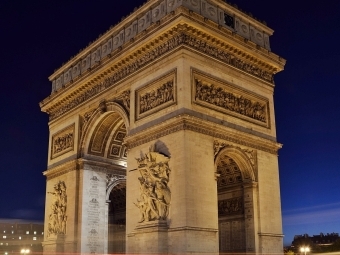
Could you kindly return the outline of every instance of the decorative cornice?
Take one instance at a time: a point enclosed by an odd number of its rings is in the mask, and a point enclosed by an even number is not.
[[[176,132],[184,130],[188,130],[199,133],[207,135],[212,137],[244,146],[271,153],[277,155],[277,151],[281,148],[281,144],[271,141],[264,139],[259,139],[259,137],[255,137],[239,132],[234,132],[227,130],[221,126],[222,127],[217,127],[216,125],[212,125],[208,122],[200,120],[188,115],[180,116],[174,120],[159,126],[150,128],[129,136],[125,138],[125,143],[128,148],[129,149],[145,144],[163,137]]]
[[[57,166],[51,169],[49,169],[43,172],[43,175],[45,175],[48,181],[49,180],[58,177],[69,172],[74,171],[77,169],[77,160],[73,160]]]
[[[199,231],[210,232],[218,232],[218,229],[212,228],[204,228],[188,226],[183,226],[185,227],[169,228],[168,230],[169,232],[184,231],[197,231],[201,232]]]
[[[83,88],[89,87],[87,90],[81,89],[71,95],[60,100],[44,110],[50,114],[50,120],[53,120],[78,106],[84,102],[90,99],[129,76],[152,62],[156,59],[182,46],[192,49],[221,61],[230,66],[254,76],[266,82],[273,83],[273,74],[254,65],[231,53],[234,48],[225,46],[217,46],[223,44],[220,41],[211,39],[208,35],[201,32],[186,25],[179,25],[174,28],[167,35],[174,35],[166,41],[160,44],[159,41],[164,41],[166,35],[163,35],[156,39],[141,50],[128,57],[116,64],[112,75],[93,84],[85,84]],[[200,34],[198,39],[198,33]],[[151,48],[151,50],[146,49]]]
[[[259,236],[263,236],[274,237],[282,238],[285,236],[283,234],[269,233],[265,233],[259,232],[258,234]]]
[[[44,174],[48,180],[58,177],[69,172],[80,170],[80,169],[85,170],[89,170],[87,166],[91,166],[91,170],[96,170],[94,171],[102,172],[108,174],[112,174],[125,175],[127,169],[123,166],[110,164],[110,163],[99,162],[92,160],[86,159],[80,158],[82,159],[77,159],[69,161],[63,164],[58,165],[55,167],[47,170],[43,172],[43,176]]]
[[[108,174],[125,175],[126,171],[126,167],[124,166],[110,164],[108,163],[100,162],[92,160],[81,158],[82,159],[78,159],[79,167],[79,169],[85,170],[93,170],[97,172],[100,172]]]
[[[251,40],[259,44],[263,44],[263,39],[268,41],[266,45],[262,45],[266,50],[270,50],[269,41],[269,36],[273,34],[273,30],[266,26],[266,24],[241,11],[237,7],[229,5],[225,1],[215,0],[204,1],[205,8],[200,8],[201,4],[201,0],[190,1],[186,0],[170,3],[174,0],[168,0],[168,5],[165,1],[155,0],[149,0],[125,18],[124,16],[121,22],[115,26],[110,27],[108,31],[102,35],[85,49],[81,50],[80,53],[70,59],[70,61],[57,70],[49,79],[53,80],[61,74],[68,74],[71,69],[72,76],[80,72],[71,68],[77,67],[77,63],[93,52],[96,57],[96,51],[100,51],[104,57],[110,53],[110,47],[107,47],[107,42],[119,36],[123,36],[116,45],[117,48],[123,42],[127,42],[135,36],[142,34],[145,30],[149,30],[156,23],[165,20],[174,13],[178,13],[179,9],[184,10],[192,15],[198,16],[207,21],[213,22],[220,26]],[[247,34],[239,29],[228,26],[224,19],[224,12],[234,19],[246,26]],[[259,42],[255,36],[250,37],[250,29],[255,34],[260,34],[260,37],[264,37]]]

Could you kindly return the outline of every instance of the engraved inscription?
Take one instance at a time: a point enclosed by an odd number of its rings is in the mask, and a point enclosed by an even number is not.
[[[98,231],[99,230],[98,228],[100,220],[100,208],[98,198],[99,200],[99,181],[98,177],[94,175],[94,176],[90,178],[89,190],[89,194],[87,212],[87,221],[89,232],[87,236],[87,245],[91,253],[97,253],[100,246],[100,239]]]

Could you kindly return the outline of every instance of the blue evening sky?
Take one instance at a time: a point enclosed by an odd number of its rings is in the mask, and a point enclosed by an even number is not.
[[[266,22],[275,32],[271,39],[272,51],[288,60],[284,71],[276,75],[275,102],[278,142],[285,144],[279,153],[284,242],[289,245],[295,234],[312,234],[340,232],[340,178],[339,173],[340,167],[340,137],[338,133],[340,129],[340,83],[339,45],[340,33],[340,1],[332,0],[321,1],[265,0],[260,1],[232,0],[241,9]],[[142,4],[144,0],[100,0],[96,1],[80,0],[39,1],[35,0],[0,0],[0,43],[2,54],[0,65],[1,88],[0,97],[1,122],[0,127],[0,167],[2,176],[0,186],[0,218],[16,218],[32,220],[43,220],[45,195],[45,179],[42,173],[46,168],[48,139],[48,116],[40,111],[38,103],[50,94],[51,85],[47,78],[56,69],[114,24]]]

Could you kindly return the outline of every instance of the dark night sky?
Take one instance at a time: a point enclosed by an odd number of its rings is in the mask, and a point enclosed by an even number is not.
[[[340,1],[334,0],[319,1],[267,0],[258,1],[240,0],[232,0],[241,9],[268,23],[276,31],[271,38],[272,51],[288,60],[285,70],[276,76],[275,103],[278,141],[284,144],[279,156],[283,220],[284,242],[288,245],[295,234],[329,232],[340,232],[340,174],[340,137],[338,133],[340,129],[340,83],[340,63],[337,59],[340,55],[339,45],[340,33]],[[0,157],[1,167],[0,218],[15,218],[33,220],[43,220],[45,193],[45,178],[41,173],[46,169],[47,161],[48,131],[48,116],[40,111],[38,103],[50,94],[51,85],[47,78],[57,68],[109,28],[144,2],[143,0],[100,0],[94,1],[84,0],[74,1],[0,0],[0,44],[2,51],[0,63],[1,90],[0,97],[1,120],[0,129]]]

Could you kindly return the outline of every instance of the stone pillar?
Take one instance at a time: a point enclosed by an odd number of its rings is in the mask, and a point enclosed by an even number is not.
[[[106,190],[106,173],[103,171],[99,171],[92,166],[84,163],[83,168],[80,172],[80,178],[79,191],[81,199],[79,205],[79,218],[78,225],[79,233],[78,237],[80,241],[78,251],[81,253],[100,253],[104,254],[107,250],[107,213]]]
[[[109,218],[108,220],[109,214],[109,203],[112,201],[108,200],[106,201],[105,214],[105,223],[104,223],[106,227],[104,230],[105,231],[104,234],[104,253],[107,254],[108,252],[108,246],[109,234],[108,230],[109,232]]]
[[[47,238],[47,240],[42,243],[43,249],[44,254],[50,254],[64,253],[65,237],[65,235],[63,234],[57,234],[59,235],[54,235]]]
[[[130,148],[128,155],[127,196],[127,253],[137,253],[180,254],[218,254],[218,227],[217,194],[214,165],[213,144],[213,139],[207,136],[190,131],[179,131],[163,137],[161,141],[154,141],[134,148]],[[157,142],[161,142],[163,148],[166,147],[169,153],[169,159],[170,175],[168,185],[171,192],[171,200],[169,210],[169,214],[165,221],[154,221],[138,223],[141,219],[140,210],[132,203],[140,199],[141,186],[139,180],[141,176],[136,159],[148,151],[148,147]]]
[[[246,253],[251,254],[257,253],[258,251],[258,238],[257,229],[258,229],[256,221],[257,217],[257,183],[252,182],[254,183],[250,183],[244,184],[244,207],[245,223],[246,245]]]
[[[134,252],[138,253],[138,251],[142,251],[150,253],[164,254],[168,254],[168,226],[167,221],[163,220],[157,220],[155,221],[142,223],[138,224],[136,228],[133,232],[128,235],[129,238],[133,238],[135,247],[134,248]],[[131,251],[131,246],[130,249]]]

